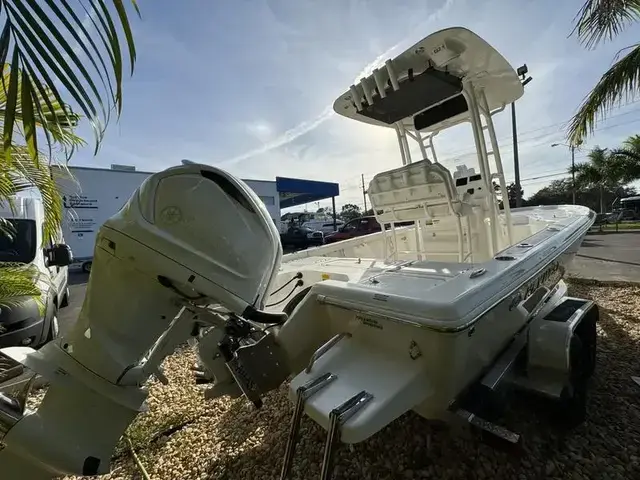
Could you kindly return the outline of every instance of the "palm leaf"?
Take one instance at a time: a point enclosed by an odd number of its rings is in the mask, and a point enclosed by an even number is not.
[[[579,11],[575,18],[576,22],[575,26],[571,34],[576,33],[580,41],[588,48],[593,48],[604,39],[611,40],[623,31],[627,26],[640,18],[640,0],[587,0]]]
[[[95,137],[95,151],[97,152],[112,108],[121,113],[124,52],[120,43],[125,42],[132,73],[136,58],[136,52],[128,16],[123,0],[88,0],[88,5],[67,0],[0,0],[0,10],[5,22],[0,39],[0,65],[6,63],[6,59],[11,59],[11,73],[3,78],[2,92],[6,99],[2,116],[4,128],[4,154],[10,158],[14,127],[19,117],[27,139],[26,143],[32,154],[37,150],[36,137],[30,135],[39,124],[48,135],[46,139],[76,148],[78,137],[70,136],[65,128],[78,122],[76,117],[63,100],[56,82],[63,87],[64,91],[86,117],[92,126]],[[134,9],[140,15],[136,2],[131,0]],[[88,19],[94,28],[85,27]],[[80,16],[77,10],[84,10],[85,14]],[[20,74],[13,73],[13,69],[19,69]],[[103,42],[93,41],[96,36]],[[13,101],[18,96],[22,102]]]
[[[587,155],[588,161],[575,164],[575,168],[569,168],[569,173],[575,173],[576,185],[583,189],[588,189],[601,186],[613,189],[615,189],[636,179],[632,175],[640,173],[640,164],[636,162],[633,158],[624,156],[621,150],[611,151],[598,147],[594,147]],[[635,164],[635,171],[633,166]]]
[[[10,164],[0,162],[0,201],[10,203],[15,194],[27,189],[35,187],[39,192],[44,206],[45,214],[43,225],[43,233],[45,242],[50,238],[54,238],[62,222],[62,197],[51,171],[51,166],[44,156],[41,156],[41,161],[37,163],[33,162],[27,146],[13,146],[14,153]],[[57,165],[58,168],[65,169],[64,165]]]
[[[625,148],[620,148],[612,151],[611,153],[619,164],[622,172],[622,180],[624,184],[630,183],[640,179],[640,150]]]
[[[633,150],[637,152],[638,153],[640,153],[640,135],[635,134],[637,135],[632,135],[627,138],[623,143],[623,147],[626,149]]]
[[[34,298],[37,302],[42,313],[44,313],[45,306],[41,294],[40,285],[45,284],[51,285],[51,281],[38,270],[35,266],[16,263],[7,263],[0,267],[0,303],[4,306],[17,306],[20,302],[20,297]]]
[[[52,148],[58,145],[68,160],[76,148],[86,145],[85,141],[73,132],[78,125],[81,116],[74,113],[69,106],[61,105],[56,99],[56,94],[39,80],[37,76],[31,75],[24,75],[20,69],[13,68],[8,64],[3,65],[2,79],[3,85],[8,85],[10,81],[10,76],[14,71],[18,79],[18,83],[22,85],[26,82],[28,91],[26,96],[19,95],[13,108],[18,131],[24,136],[27,144],[26,135],[34,126],[46,135],[49,151],[47,156],[51,157],[53,153]],[[8,100],[7,92],[0,88],[0,118],[3,118],[5,113],[9,108],[7,104]],[[38,149],[35,144],[31,153],[33,159],[39,159],[34,154]],[[20,131],[20,121],[26,129]],[[34,102],[27,102],[31,97]],[[14,128],[13,135],[17,134]],[[24,121],[27,116],[29,121]]]
[[[602,77],[583,102],[575,116],[571,119],[567,136],[571,145],[576,145],[582,142],[587,135],[592,133],[598,120],[606,117],[607,112],[616,105],[633,98],[637,93],[640,86],[640,45],[636,45],[629,53],[615,63]]]

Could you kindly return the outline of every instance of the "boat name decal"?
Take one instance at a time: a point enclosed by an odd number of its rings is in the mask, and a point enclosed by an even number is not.
[[[524,300],[529,299],[540,287],[545,286],[549,283],[555,283],[561,278],[564,272],[564,269],[558,261],[554,261],[539,275],[531,281],[523,286],[518,293],[513,296],[509,306],[510,311],[514,309],[519,304]]]
[[[369,317],[365,317],[361,315],[356,315],[356,319],[362,322],[362,324],[368,326],[382,330],[384,328],[383,327],[378,321],[374,319]]]

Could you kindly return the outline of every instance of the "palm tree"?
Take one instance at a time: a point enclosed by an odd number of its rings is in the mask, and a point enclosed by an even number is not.
[[[595,146],[588,154],[588,161],[575,164],[573,168],[569,167],[569,173],[575,173],[575,179],[576,187],[580,189],[588,189],[598,187],[600,194],[600,213],[605,213],[604,196],[605,189],[614,190],[627,183],[627,173],[625,169],[625,165],[621,158],[608,150]]]
[[[602,118],[616,105],[634,96],[640,87],[640,44],[635,44],[620,51],[616,57],[614,65],[604,74],[580,106],[579,110],[570,122],[568,133],[569,142],[573,145],[578,145],[588,134],[592,133],[597,121]],[[580,41],[588,48],[595,48],[602,40],[612,40],[630,24],[640,19],[640,0],[587,0],[578,13],[576,24],[572,33],[576,33]],[[619,56],[625,51],[624,57]]]
[[[2,135],[0,146],[0,202],[11,203],[12,196],[34,186],[40,191],[45,208],[44,234],[46,238],[58,229],[62,220],[61,197],[51,173],[51,163],[59,163],[55,156],[62,153],[67,163],[77,147],[85,144],[74,132],[81,118],[68,103],[73,102],[77,110],[89,121],[95,136],[95,152],[97,152],[113,110],[120,114],[123,100],[122,89],[125,48],[128,53],[131,75],[135,65],[136,51],[128,16],[123,0],[89,0],[85,2],[72,2],[68,0],[0,0],[0,22],[4,22],[0,38],[0,61],[2,84],[0,88],[0,128]],[[0,271],[0,299],[21,295],[40,295],[32,279],[38,272],[23,265],[4,264]],[[0,234],[13,235],[8,222],[0,223]],[[138,16],[137,0],[130,0]]]
[[[617,156],[619,160],[624,166],[626,176],[625,183],[629,183],[640,179],[640,135],[632,135],[625,140],[620,148],[613,150],[612,154]]]

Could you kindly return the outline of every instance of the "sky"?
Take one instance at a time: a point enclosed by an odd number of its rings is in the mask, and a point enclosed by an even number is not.
[[[124,80],[124,109],[120,118],[111,122],[98,155],[94,155],[90,130],[84,124],[79,131],[91,144],[75,154],[69,165],[107,167],[112,163],[134,165],[138,170],[157,171],[179,164],[182,158],[218,166],[241,178],[271,180],[281,176],[339,182],[341,194],[336,204],[362,203],[361,174],[367,183],[375,173],[402,165],[393,130],[363,124],[334,115],[330,106],[357,78],[436,30],[459,25],[474,31],[499,51],[516,68],[526,62],[533,80],[525,87],[525,95],[516,103],[521,177],[526,198],[561,175],[571,165],[568,147],[550,147],[553,142],[567,142],[562,127],[621,49],[637,42],[640,26],[631,27],[615,40],[587,51],[570,32],[582,1],[534,0],[225,0],[210,1],[138,0],[143,18],[131,17],[139,57],[134,75]],[[611,112],[576,155],[576,162],[583,161],[592,146],[614,147],[640,129],[640,101]],[[449,168],[461,163],[476,166],[470,126],[466,124],[440,134],[434,141],[439,161]],[[510,111],[506,110],[494,119],[508,184],[514,179]],[[308,205],[310,210],[329,204]]]

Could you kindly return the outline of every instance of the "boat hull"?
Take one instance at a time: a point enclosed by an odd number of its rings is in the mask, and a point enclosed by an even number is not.
[[[364,274],[359,282],[330,280],[317,283],[278,333],[278,341],[287,351],[291,372],[299,372],[290,384],[290,397],[294,402],[298,387],[325,373],[335,374],[337,379],[306,402],[305,412],[324,428],[329,428],[331,410],[363,390],[374,396],[367,406],[342,427],[342,442],[356,443],[364,440],[410,409],[429,420],[449,417],[452,402],[488,369],[514,336],[532,320],[553,308],[566,292],[562,277],[592,223],[588,215],[557,230],[541,231],[522,257],[509,260],[494,260],[475,266],[457,265],[460,270],[440,279],[435,273],[418,275],[419,268],[406,267],[411,287],[418,291],[413,302],[400,281],[402,269],[387,273]],[[336,335],[345,336],[308,368],[309,360],[320,347]],[[487,269],[485,286],[468,287],[469,273],[477,270]],[[459,295],[451,293],[457,300],[450,306],[441,296],[457,288]],[[385,275],[399,286],[396,300]],[[512,252],[506,248],[503,256],[509,258]],[[382,295],[386,297],[383,302],[375,301]],[[450,264],[446,270],[451,271],[456,265]],[[423,262],[426,266],[438,262]],[[507,268],[502,267],[506,263],[513,263]],[[372,277],[378,282],[371,286]]]

